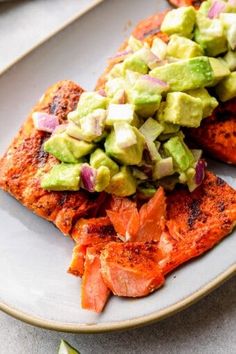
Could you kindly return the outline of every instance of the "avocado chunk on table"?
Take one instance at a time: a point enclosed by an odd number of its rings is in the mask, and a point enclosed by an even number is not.
[[[108,156],[106,154],[102,149],[98,148],[90,155],[90,163],[91,167],[98,169],[99,167],[104,166],[108,168],[109,168],[111,175],[112,176],[117,173],[118,173],[119,169],[119,167],[116,162],[115,162]]]
[[[123,63],[123,74],[125,74],[125,70],[129,70],[141,73],[142,74],[147,74],[148,70],[148,65],[139,57],[137,53],[134,53],[134,54],[125,59]]]
[[[150,76],[157,78],[169,84],[170,88],[169,91],[184,91],[197,88],[206,86],[212,84],[214,77],[214,73],[208,57],[203,56],[199,57],[180,60],[176,62],[167,64],[154,69],[150,72]]]
[[[94,149],[95,145],[91,143],[88,143],[84,141],[75,139],[71,137],[65,133],[60,134],[56,134],[51,136],[44,144],[44,150],[49,153],[55,156],[59,160],[63,162],[70,163],[77,163],[81,157],[85,156],[90,153]]]
[[[226,77],[230,74],[230,71],[228,67],[224,62],[224,61],[217,58],[209,57],[209,61],[211,65],[213,72],[213,78],[212,82],[206,87],[211,87],[216,85],[218,82]]]
[[[161,122],[163,121],[188,127],[199,127],[203,116],[203,105],[201,99],[194,97],[182,92],[173,92],[167,94],[165,105],[163,105],[161,110],[158,113],[158,117]]]
[[[172,157],[174,162],[174,168],[175,166],[178,170],[179,171],[185,171],[190,167],[191,167],[194,162],[194,157],[192,153],[188,147],[186,145],[181,137],[177,136],[170,138],[165,144],[164,142],[164,149],[167,155],[168,156]]]
[[[96,178],[95,182],[95,186],[94,188],[96,192],[101,192],[105,190],[108,186],[110,182],[111,174],[110,170],[108,167],[104,166],[100,166],[97,170]]]
[[[113,158],[122,164],[127,165],[137,165],[141,162],[145,141],[145,140],[143,136],[138,130],[138,129],[134,127],[130,127],[136,137],[136,143],[126,148],[120,148],[117,143],[115,131],[114,130],[110,133],[105,142],[105,148],[106,154],[112,158]]]
[[[136,191],[137,184],[136,180],[132,174],[131,169],[127,166],[122,166],[119,172],[113,176],[112,177],[109,185],[106,189],[107,192],[121,197],[129,196],[135,193]]]
[[[190,90],[186,92],[186,93],[196,98],[200,98],[203,106],[203,118],[205,118],[211,115],[214,110],[218,105],[219,104],[215,97],[211,96],[205,88],[198,88],[200,89]]]
[[[229,69],[229,70],[234,71],[236,70],[236,51],[229,50],[223,58],[223,59],[226,63]]]
[[[43,176],[41,180],[41,187],[48,190],[55,191],[78,191],[80,188],[80,178],[81,164],[68,164],[62,163],[54,166],[49,172],[44,175]]]
[[[168,56],[183,59],[187,58],[191,58],[201,56],[203,55],[203,51],[200,45],[199,45],[195,42],[185,37],[177,35],[172,35],[168,44],[167,49],[167,54]]]
[[[161,31],[167,33],[168,35],[175,34],[179,34],[185,36],[189,36],[193,30],[195,24],[196,14],[195,9],[191,6],[187,7],[181,7],[178,9],[173,10],[167,13],[162,23],[161,27]]]
[[[215,89],[217,94],[217,95],[222,102],[224,102],[233,98],[236,97],[236,72],[232,72],[232,73],[218,84]]]
[[[202,47],[204,51],[207,56],[216,56],[227,51],[227,41],[224,29],[223,22],[218,19],[211,19],[207,18],[204,14],[198,12],[196,23],[197,21],[197,26],[194,37],[195,41]]]

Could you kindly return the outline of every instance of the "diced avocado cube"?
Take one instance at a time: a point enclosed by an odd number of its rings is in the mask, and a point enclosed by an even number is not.
[[[135,193],[136,191],[137,184],[136,180],[133,176],[131,171],[129,167],[125,166],[122,166],[119,172],[113,176],[112,177],[109,185],[106,189],[107,193],[113,194],[117,196],[124,197],[129,196]]]
[[[229,45],[232,50],[235,50],[236,48],[236,14],[234,13],[221,13],[220,16],[220,20],[222,23],[226,31],[226,34]]]
[[[119,166],[109,157],[106,154],[103,150],[98,148],[90,155],[90,165],[94,168],[98,169],[100,167],[104,166],[108,168],[109,168],[111,175],[112,176],[117,173],[118,173],[119,169]]]
[[[203,51],[200,45],[189,39],[178,35],[172,35],[168,44],[167,49],[167,55],[173,57],[185,59],[190,58],[201,56],[203,55]]]
[[[180,171],[184,171],[191,167],[194,162],[194,158],[193,155],[189,149],[183,141],[179,136],[175,136],[170,139],[166,142],[165,142],[163,146],[165,151],[167,155],[168,156],[172,157],[174,162],[174,166]]]
[[[163,132],[161,133],[166,134],[170,134],[177,133],[180,129],[180,125],[175,124],[162,121],[159,123],[161,124],[163,128]],[[165,103],[163,103],[163,109],[161,109],[162,112],[165,106]],[[158,117],[158,114],[157,115]]]
[[[95,182],[95,186],[94,188],[96,192],[101,192],[105,190],[108,186],[110,182],[111,174],[109,168],[105,166],[100,166],[97,170],[96,178]]]
[[[173,160],[172,157],[167,157],[156,162],[154,167],[153,174],[153,179],[156,180],[160,179],[167,176],[174,174]]]
[[[139,55],[138,56],[136,51],[135,53],[126,58],[123,63],[123,74],[125,74],[125,70],[129,70],[141,73],[142,74],[146,74],[148,71],[148,66],[145,62],[145,61],[140,58]]]
[[[205,15],[201,13],[197,13],[197,27],[195,31],[195,41],[204,49],[206,56],[216,56],[227,51],[227,42],[222,22],[218,19],[208,19]]]
[[[213,71],[213,76],[214,78],[210,85],[206,85],[209,87],[215,86],[218,82],[226,77],[230,74],[230,71],[227,66],[223,61],[216,58],[209,58],[210,63]]]
[[[236,51],[233,51],[229,50],[223,58],[227,65],[229,69],[229,70],[234,71],[236,70]]]
[[[108,98],[102,96],[96,92],[83,92],[80,97],[80,99],[78,103],[76,111],[72,112],[68,114],[68,119],[76,123],[76,124],[79,123],[80,119],[85,116],[86,116],[92,112],[97,109],[106,109],[107,107],[108,102]]]
[[[128,46],[133,52],[137,51],[143,47],[143,43],[139,40],[138,39],[131,35],[128,40]]]
[[[63,162],[72,163],[77,163],[80,158],[90,153],[94,148],[94,144],[85,142],[84,141],[80,141],[69,136],[65,133],[56,135],[52,135],[44,144],[44,150],[49,153],[55,156],[59,160]]]
[[[108,107],[108,111],[106,121],[106,125],[112,126],[114,123],[119,122],[125,122],[130,123],[133,121],[134,117],[134,106],[131,104],[117,104],[111,103]]]
[[[180,125],[188,127],[199,127],[203,114],[203,105],[201,99],[193,97],[185,93],[179,92],[173,92],[167,94],[166,103],[163,110],[159,112],[158,116],[160,121],[162,121]]]
[[[137,128],[133,127],[131,127],[136,136],[137,143],[126,148],[120,148],[117,144],[116,139],[116,135],[114,130],[109,134],[105,142],[105,150],[108,155],[112,158],[125,165],[138,165],[141,161],[145,142],[145,138],[143,136],[138,130]]]
[[[115,78],[119,78],[124,76],[124,73],[123,62],[121,63],[119,63],[113,66],[111,70],[110,69],[108,76],[107,74],[107,79],[109,80]]]
[[[207,1],[203,1],[200,6],[198,10],[198,13],[201,13],[205,15],[208,15],[208,12],[212,5],[212,0],[205,0]]]
[[[162,125],[152,118],[148,118],[140,128],[139,130],[141,133],[146,139],[146,140],[153,141],[162,133],[164,129]]]
[[[218,106],[218,102],[215,97],[211,96],[205,88],[198,88],[200,89],[190,90],[186,92],[186,93],[196,98],[200,98],[203,106],[203,118],[210,116],[216,107]]]
[[[236,72],[232,72],[228,77],[223,80],[217,85],[215,89],[218,96],[221,101],[224,102],[233,98],[236,97]]]
[[[55,165],[49,172],[44,175],[43,176],[41,182],[41,187],[48,190],[57,191],[75,191],[79,190],[80,186],[80,176],[81,164],[68,164],[60,163],[62,164]]]
[[[59,349],[58,354],[79,354],[81,353],[67,343],[66,341],[62,340],[61,341]]]
[[[167,13],[162,23],[161,27],[161,31],[167,33],[168,35],[175,34],[179,34],[185,36],[189,36],[193,30],[195,23],[196,17],[196,13],[193,7],[189,6],[190,7],[181,7],[177,9],[171,11]]]
[[[180,60],[176,62],[164,65],[154,69],[150,72],[150,76],[157,78],[169,84],[170,88],[170,91],[184,91],[197,88],[206,86],[212,83],[214,78],[213,71],[208,57],[200,57],[193,58]]]
[[[164,41],[157,37],[157,38],[154,39],[152,45],[151,50],[158,58],[162,60],[166,57],[167,51],[167,45]]]
[[[138,192],[138,198],[141,199],[149,199],[153,197],[156,192],[157,188],[151,184],[146,182],[146,183],[139,185],[137,190]]]
[[[84,140],[88,142],[91,142],[97,139],[102,136],[106,117],[106,110],[102,109],[98,109],[93,111],[93,112],[82,118],[80,118],[79,125],[76,124],[71,121],[70,121],[66,130],[67,134],[74,138]]]

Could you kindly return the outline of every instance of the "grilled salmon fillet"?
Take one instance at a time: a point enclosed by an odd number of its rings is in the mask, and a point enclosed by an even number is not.
[[[236,100],[235,98],[224,103],[220,103],[219,105],[210,117],[206,118],[201,122],[201,127],[194,129],[190,129],[186,131],[186,136],[192,139],[203,149],[213,157],[229,164],[236,164]],[[168,36],[164,34],[160,31],[160,27],[165,15],[168,10],[161,13],[156,14],[140,22],[135,28],[132,33],[137,39],[147,42],[151,44],[155,37],[158,36],[166,42],[168,42]],[[112,68],[116,63],[116,59],[109,60],[108,65],[104,72],[98,80],[96,88],[98,89],[102,89],[106,82],[107,75]],[[186,0],[175,0],[170,2],[176,6],[188,6],[192,4],[194,6],[199,6],[202,1]],[[127,46],[127,40],[120,47],[119,51],[125,50]]]
[[[40,101],[35,106],[26,121],[0,161],[0,187],[4,190],[8,192],[24,205],[38,215],[52,222],[65,234],[69,234],[77,220],[82,217],[96,215],[97,209],[104,199],[104,194],[91,194],[84,191],[72,192],[50,192],[41,188],[39,177],[42,172],[47,172],[54,165],[59,162],[52,155],[48,155],[43,149],[43,143],[49,136],[46,132],[37,131],[34,127],[32,117],[32,112],[44,112],[56,115],[61,123],[65,122],[70,111],[74,110],[84,89],[70,81],[61,81],[48,89]]]

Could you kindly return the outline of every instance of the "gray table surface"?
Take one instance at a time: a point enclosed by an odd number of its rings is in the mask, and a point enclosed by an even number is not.
[[[125,332],[91,335],[68,334],[49,331],[33,327],[18,321],[0,312],[0,354],[56,354],[60,339],[63,338],[79,349],[82,354],[94,353],[109,354],[158,353],[162,354],[183,353],[189,354],[193,353],[226,354],[236,352],[236,278],[227,281],[224,285],[190,308],[174,316],[159,323],[145,327]],[[71,18],[74,14],[89,5],[94,0],[29,0],[27,1],[14,1],[10,3],[0,4],[0,71],[10,64],[18,57],[41,41],[46,36]]]

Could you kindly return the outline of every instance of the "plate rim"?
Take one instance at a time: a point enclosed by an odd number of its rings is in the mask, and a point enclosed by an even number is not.
[[[77,11],[75,15],[72,16],[61,25],[60,25],[55,29],[51,31],[35,44],[23,53],[19,55],[13,60],[8,64],[3,67],[0,71],[0,76],[2,76],[19,62],[22,60],[34,51],[39,47],[45,43],[57,34],[62,31],[78,19],[97,6],[103,2],[105,1],[103,0],[92,0],[92,2],[84,7],[82,10]]]
[[[21,321],[39,328],[64,332],[75,333],[93,334],[98,333],[111,332],[125,330],[139,327],[157,322],[169,317],[189,307],[206,296],[236,274],[236,264],[233,264],[199,289],[190,295],[175,303],[161,310],[155,311],[148,315],[140,316],[134,319],[121,321],[100,323],[84,324],[67,323],[56,321],[47,320],[40,317],[34,316],[3,303],[0,303],[0,311],[1,311]],[[13,61],[0,70],[0,76],[2,76],[10,70],[19,62],[29,55],[39,47],[45,43],[54,36],[66,28],[78,19],[104,1],[105,0],[94,0],[94,1],[69,19],[61,26],[54,30],[21,55],[20,55]]]
[[[26,323],[40,328],[64,332],[75,333],[93,334],[98,333],[111,332],[131,329],[154,323],[160,321],[181,311],[189,307],[207,295],[221,285],[227,280],[236,275],[236,264],[229,267],[205,285],[195,292],[172,305],[160,310],[153,312],[148,315],[142,316],[129,320],[113,322],[86,324],[65,323],[57,321],[46,320],[39,317],[33,316],[5,304],[0,304],[0,310],[13,317]]]

